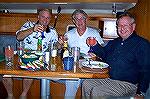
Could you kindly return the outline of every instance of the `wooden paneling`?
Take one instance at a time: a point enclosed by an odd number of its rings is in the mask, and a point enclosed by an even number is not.
[[[150,0],[139,0],[136,6],[130,10],[131,14],[132,12],[133,14],[134,15],[136,19],[136,25],[137,23],[136,28],[136,30],[138,34],[147,39],[150,41],[150,29],[149,31],[150,27],[150,5],[149,7],[150,3]]]
[[[7,13],[9,14],[0,13],[0,24],[1,22],[0,29],[0,34],[5,34],[16,35],[16,31],[27,21],[29,20],[32,21],[36,22],[37,20],[37,14],[19,14]],[[57,23],[55,28],[59,35],[63,34],[67,31],[66,30],[67,25],[74,24],[72,23],[71,14],[60,14],[58,17]],[[104,15],[100,15],[94,14],[96,15],[89,15],[88,21],[87,24],[89,26],[99,28],[99,21],[101,18],[108,17],[115,17],[112,15],[107,15],[109,14]],[[50,20],[50,25],[53,26],[54,24],[54,19],[55,21],[54,16],[56,15],[53,15],[51,21]]]
[[[32,14],[5,14],[1,13],[0,16],[0,25],[1,23],[0,28],[0,34],[8,34],[13,35],[17,34],[15,33],[28,19],[32,21],[34,21],[38,18],[35,17],[38,15],[34,14],[30,15]]]

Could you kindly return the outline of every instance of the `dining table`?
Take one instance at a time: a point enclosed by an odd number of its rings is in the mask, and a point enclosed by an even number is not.
[[[109,76],[108,72],[101,73],[95,72],[87,72],[81,69],[79,65],[76,67],[76,71],[74,73],[73,69],[72,71],[65,71],[63,68],[62,59],[60,57],[58,58],[56,71],[46,70],[43,69],[35,71],[25,70],[21,69],[20,66],[19,62],[20,60],[17,54],[16,56],[15,54],[14,59],[14,63],[11,69],[7,69],[5,65],[5,60],[0,62],[0,74],[5,76],[2,77],[9,77],[26,78],[36,78],[40,79],[40,87],[41,87],[40,89],[41,99],[48,99],[50,96],[50,88],[49,84],[51,80],[64,79],[70,80],[70,81],[74,80],[83,79],[93,79],[97,78],[100,79],[104,78],[108,78]],[[65,89],[68,90],[70,89]]]

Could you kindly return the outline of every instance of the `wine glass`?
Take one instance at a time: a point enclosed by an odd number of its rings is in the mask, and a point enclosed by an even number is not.
[[[92,46],[96,45],[97,41],[95,37],[88,37],[86,41],[87,45],[90,46],[90,51],[89,49],[88,53],[92,53],[93,51]]]
[[[5,56],[8,57],[13,57],[14,55],[14,50],[10,45],[6,47],[5,48]]]
[[[93,53],[93,51],[92,46],[96,45],[97,42],[95,37],[88,37],[86,40],[87,45],[91,47],[90,48],[88,52],[89,53]],[[90,60],[91,62],[92,57],[89,57],[88,60],[88,65],[92,66],[91,65]]]

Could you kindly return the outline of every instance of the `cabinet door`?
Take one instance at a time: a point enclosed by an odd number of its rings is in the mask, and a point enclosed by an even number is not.
[[[116,20],[114,19],[115,20],[109,19],[111,20],[108,19],[106,20],[104,20],[104,24],[103,33],[103,37],[106,38],[114,38],[118,37],[116,27]]]

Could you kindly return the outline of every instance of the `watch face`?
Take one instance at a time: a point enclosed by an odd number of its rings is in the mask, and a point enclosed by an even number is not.
[[[145,93],[140,91],[141,92],[136,95],[138,96],[145,96]]]

